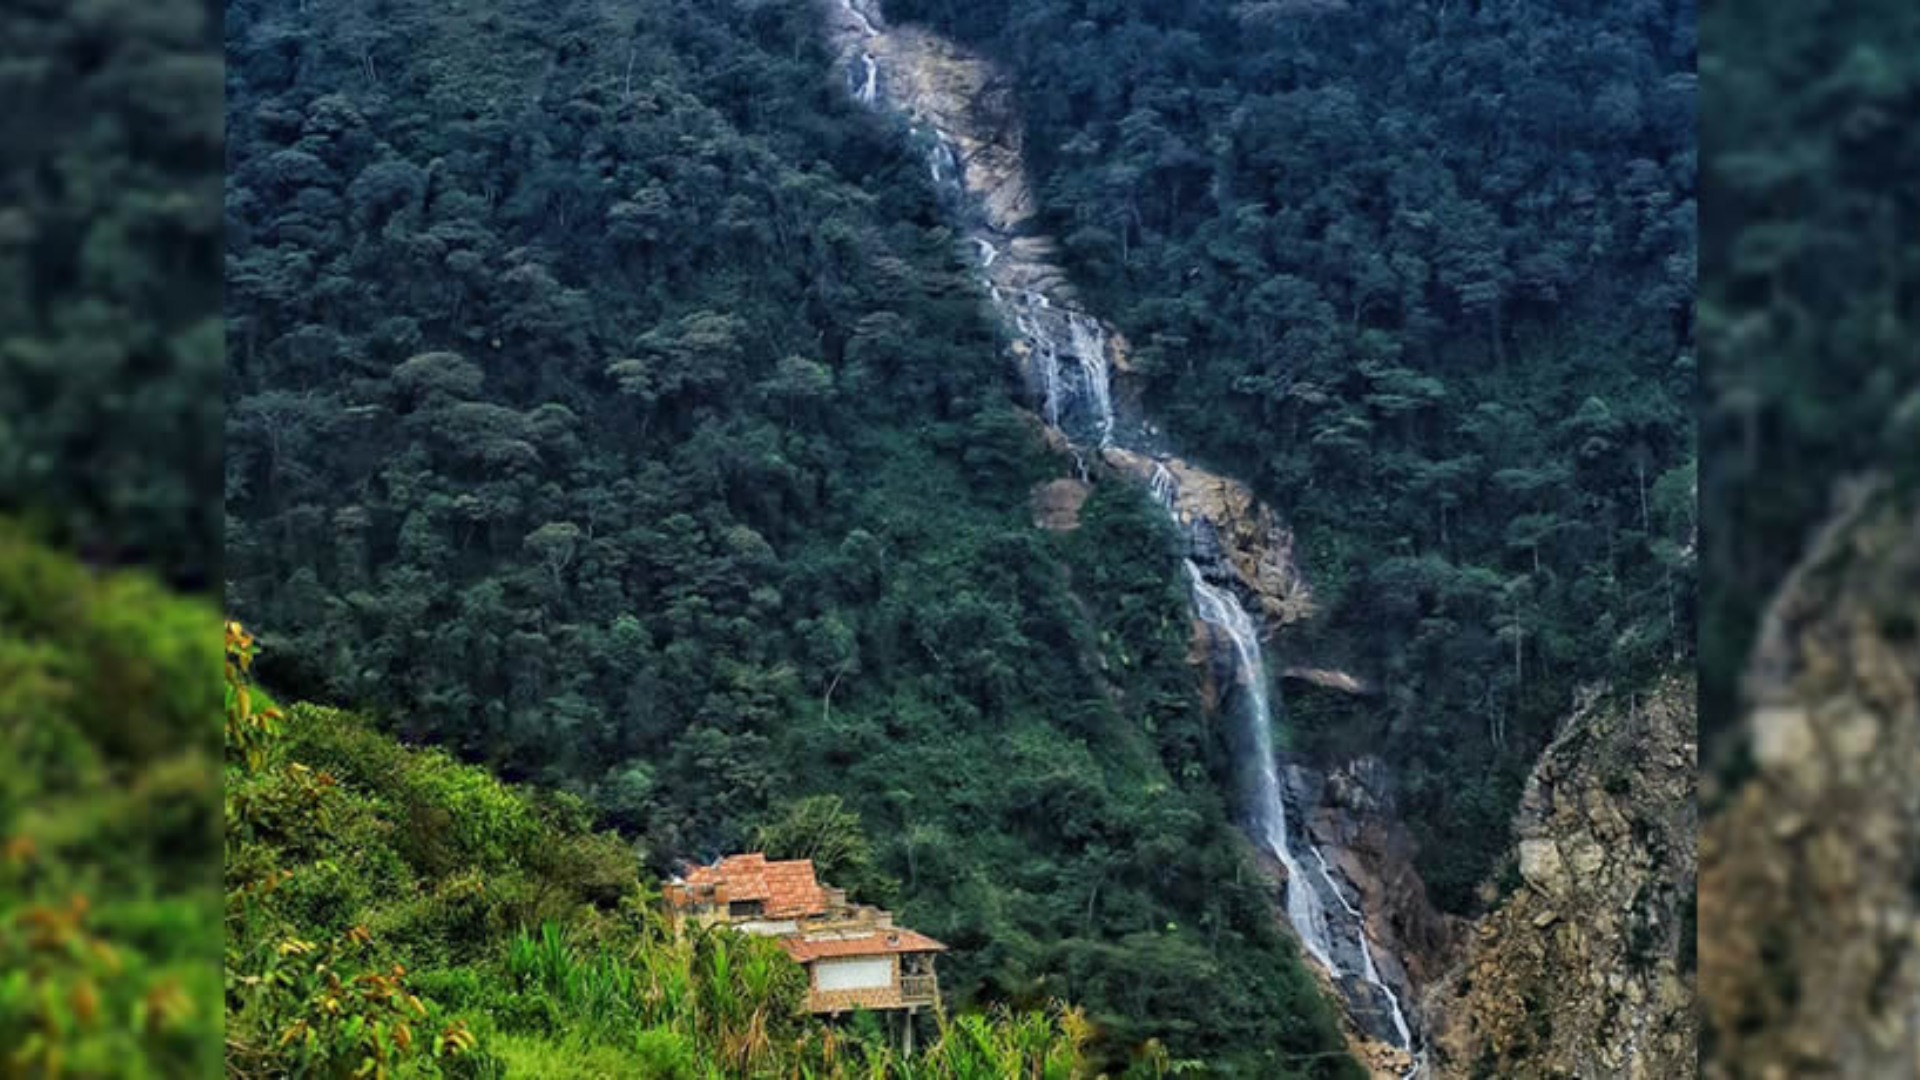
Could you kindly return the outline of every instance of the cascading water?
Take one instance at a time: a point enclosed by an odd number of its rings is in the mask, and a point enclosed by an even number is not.
[[[1379,974],[1367,935],[1363,932],[1357,937],[1362,963],[1361,978],[1384,994],[1388,1004],[1388,1013],[1401,1046],[1411,1047],[1412,1035],[1398,996]],[[1318,848],[1308,847],[1315,860],[1322,880],[1350,918],[1358,924],[1364,925],[1364,915],[1347,897],[1334,880],[1323,853]]]
[[[1111,445],[1114,422],[1106,336],[1097,322],[1090,317],[1075,314],[1068,317],[1072,350],[1082,372],[1088,400],[1096,418],[1100,449]]]
[[[998,289],[989,282],[989,293],[1009,316],[1020,336],[1031,345],[1027,364],[1049,425],[1072,437],[1076,435],[1099,450],[1113,445],[1115,418],[1111,387],[1111,348],[1105,328],[1095,318],[1070,309],[1056,308],[1042,292],[1020,291],[1021,307],[1000,303]],[[981,243],[983,271],[990,268],[998,252],[985,242]]]
[[[1338,979],[1341,971],[1333,957],[1326,914],[1316,889],[1306,887],[1307,879],[1288,836],[1285,810],[1272,747],[1271,714],[1264,666],[1255,629],[1246,611],[1228,591],[1207,581],[1191,558],[1185,562],[1197,613],[1203,622],[1227,635],[1235,654],[1237,680],[1240,686],[1251,738],[1252,816],[1257,839],[1281,862],[1287,873],[1286,905],[1288,917],[1303,946],[1323,968]]]
[[[1196,615],[1230,643],[1239,708],[1246,725],[1248,815],[1253,836],[1287,871],[1285,912],[1304,950],[1331,976],[1355,1010],[1386,1015],[1393,1045],[1414,1054],[1415,1038],[1398,996],[1377,968],[1363,913],[1343,890],[1323,854],[1304,838],[1291,833],[1273,740],[1273,702],[1255,622],[1228,582],[1210,578],[1201,563],[1190,557],[1184,561]],[[944,195],[957,196],[968,223],[965,234],[979,252],[979,268],[993,305],[1026,344],[1024,364],[1031,391],[1039,398],[1046,423],[1062,436],[1085,480],[1089,474],[1084,447],[1121,449],[1160,460],[1151,446],[1126,446],[1118,439],[1112,388],[1112,334],[1102,321],[1027,285],[1052,279],[1043,264],[1027,265],[1011,229],[994,225],[979,211],[953,133],[934,123],[927,165]],[[864,103],[876,105],[891,95],[880,79],[880,66],[895,57],[866,0],[837,0],[848,18],[835,27],[846,62],[860,61],[864,75],[853,92]],[[1177,478],[1163,465],[1157,465],[1150,480],[1153,495],[1179,522]],[[1417,1055],[1403,1080],[1422,1076],[1425,1067]],[[996,263],[1014,263],[995,273]],[[914,109],[912,120],[927,120]]]
[[[869,38],[880,36],[876,26],[859,6],[852,0],[841,0],[841,4],[857,24],[862,34]]]
[[[1382,999],[1399,1048],[1411,1051],[1415,1045],[1411,1028],[1398,996],[1377,970],[1363,915],[1340,888],[1322,851],[1310,844],[1303,845],[1327,894],[1335,899],[1350,926],[1360,963],[1358,972],[1346,972],[1335,958],[1333,927],[1318,889],[1307,878],[1288,830],[1285,805],[1272,738],[1272,708],[1267,675],[1254,621],[1231,590],[1209,581],[1192,558],[1184,560],[1197,615],[1208,626],[1224,634],[1232,645],[1236,681],[1248,727],[1251,818],[1255,838],[1281,863],[1287,873],[1286,912],[1303,948],[1337,981],[1352,973]],[[1156,463],[1149,486],[1153,496],[1180,524],[1176,506],[1177,482],[1165,465]],[[1420,1077],[1423,1064],[1418,1059],[1402,1080]]]

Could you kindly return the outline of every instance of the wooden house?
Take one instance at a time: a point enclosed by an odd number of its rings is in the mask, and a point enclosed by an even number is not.
[[[666,896],[676,918],[701,925],[724,924],[746,933],[777,937],[783,949],[809,973],[808,1010],[821,1014],[836,1014],[858,1009],[913,1012],[938,1004],[939,994],[933,959],[946,947],[928,936],[894,925],[890,911],[848,902],[844,891],[819,884],[810,860],[768,861],[762,853],[729,856],[710,866],[696,867],[667,886]]]

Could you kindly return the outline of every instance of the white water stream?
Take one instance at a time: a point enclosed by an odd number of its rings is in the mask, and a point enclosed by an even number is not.
[[[1198,616],[1209,625],[1225,633],[1232,644],[1250,726],[1253,782],[1252,813],[1256,838],[1281,862],[1287,873],[1286,906],[1288,918],[1303,946],[1323,968],[1338,978],[1341,968],[1333,958],[1326,912],[1316,889],[1308,887],[1304,869],[1292,850],[1272,742],[1266,674],[1255,627],[1246,611],[1228,591],[1207,581],[1196,563],[1189,559],[1185,563]]]
[[[1287,871],[1285,913],[1303,948],[1352,1001],[1356,979],[1372,1011],[1386,1013],[1395,1046],[1414,1055],[1414,1063],[1402,1080],[1423,1076],[1425,1067],[1397,993],[1378,971],[1362,911],[1347,896],[1321,851],[1290,831],[1273,738],[1271,688],[1254,619],[1229,584],[1211,579],[1191,557],[1184,561],[1196,615],[1230,641],[1239,708],[1246,725],[1248,815],[1253,836]],[[993,269],[1011,238],[980,222],[970,222],[965,233],[979,251],[981,272],[994,306],[1027,345],[1025,369],[1047,424],[1066,438],[1084,480],[1089,476],[1085,449],[1102,450],[1117,446],[1154,458],[1164,457],[1149,446],[1125,446],[1117,437],[1112,385],[1112,334],[1104,322],[1067,304],[1057,304],[1044,290],[1023,287],[1013,266],[996,281]],[[852,34],[838,27],[844,52],[863,66],[855,97],[870,106],[883,103],[877,42],[885,33],[858,0],[837,0],[850,17]],[[929,163],[934,182],[963,188],[967,177],[951,133],[935,128]],[[1180,523],[1177,478],[1158,463],[1150,480],[1153,496]]]

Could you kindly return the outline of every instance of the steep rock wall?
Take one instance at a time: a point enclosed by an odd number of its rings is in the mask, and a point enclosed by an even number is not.
[[[1748,706],[1733,755],[1707,781],[1708,815],[1701,834],[1700,953],[1706,1031],[1702,1043],[1703,1074],[1711,1080],[1813,1076],[1887,1078],[1920,1076],[1920,867],[1920,636],[1915,629],[1920,576],[1920,497],[1870,482],[1844,492],[1839,511],[1772,602],[1747,681]]]
[[[1695,790],[1696,726],[1694,682],[1690,673],[1665,676],[1649,692],[1606,699],[1595,696],[1579,706],[1531,773],[1515,823],[1521,885],[1463,932],[1459,954],[1449,973],[1431,989],[1426,1013],[1436,1025],[1434,1070],[1439,1077],[1562,1077],[1667,1080],[1696,1074],[1695,980],[1687,962],[1685,900],[1692,895],[1697,864]]]

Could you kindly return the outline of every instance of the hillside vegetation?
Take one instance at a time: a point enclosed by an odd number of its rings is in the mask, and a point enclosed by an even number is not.
[[[812,0],[637,3],[394,0],[377,19],[343,0],[237,0],[229,6],[228,598],[238,616],[267,629],[263,676],[290,696],[364,709],[401,737],[578,800],[602,823],[644,840],[651,870],[736,849],[805,796],[838,794],[871,836],[880,900],[950,947],[941,981],[959,1007],[1075,1001],[1094,1024],[1091,1060],[1117,1072],[1158,1038],[1173,1056],[1241,1076],[1351,1076],[1332,1014],[1300,964],[1230,816],[1225,742],[1200,710],[1172,537],[1141,495],[1098,492],[1077,534],[1043,533],[1026,518],[1028,486],[1049,473],[1034,426],[1012,408],[994,332],[914,151],[835,84]]]
[[[303,705],[281,712],[246,677],[252,642],[229,626],[226,693],[224,977],[212,958],[222,953],[220,818],[222,783],[212,610],[134,575],[105,576],[0,528],[0,741],[11,761],[0,783],[0,1076],[102,1079],[213,1076],[224,1062],[228,1077],[462,1076],[631,1077],[1080,1077],[1087,1023],[1076,1011],[943,1017],[935,1041],[908,1061],[871,1025],[832,1032],[800,1013],[806,977],[772,942],[721,932],[675,937],[658,916],[630,843],[590,829],[578,800],[515,790],[436,751],[406,749],[346,712]]]
[[[1045,231],[1061,239],[1069,272],[1088,305],[1125,331],[1146,404],[1180,450],[1249,483],[1295,527],[1324,618],[1279,647],[1351,666],[1385,690],[1359,708],[1303,692],[1290,706],[1295,747],[1326,760],[1377,751],[1394,767],[1434,901],[1467,912],[1507,847],[1507,826],[1527,771],[1583,684],[1639,685],[1693,654],[1695,557],[1695,4],[1690,0],[1544,4],[1494,0],[1391,4],[1312,0],[1205,3],[1153,0],[885,0],[888,18],[926,21],[998,58],[1013,83]]]
[[[100,576],[71,559],[23,539],[17,529],[0,521],[0,754],[7,764],[0,771],[0,1077],[153,1078],[213,1075],[219,1062],[219,981],[212,959],[219,950],[219,746],[212,720],[218,708],[213,610],[199,602],[175,599],[142,575]]]
[[[249,684],[253,641],[229,623],[226,786],[227,1072],[230,1077],[301,1076],[660,1078],[798,1077],[949,1080],[1017,1076],[1064,1080],[1084,1075],[1079,1048],[1088,1031],[1078,1012],[939,1018],[939,1038],[913,1057],[903,1056],[873,1025],[831,1030],[803,1013],[807,976],[774,942],[722,929],[675,931],[642,884],[641,867],[630,846],[613,834],[593,832],[579,800],[513,788],[436,750],[405,748],[349,713],[303,704],[281,711]]]

